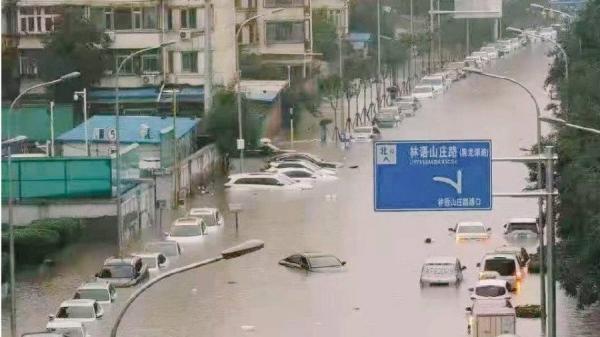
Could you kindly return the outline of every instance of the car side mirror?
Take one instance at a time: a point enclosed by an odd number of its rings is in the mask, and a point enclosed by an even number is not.
[[[282,183],[278,183],[275,185],[280,186],[284,186],[284,184]]]
[[[166,257],[163,255],[159,255],[158,258],[158,263],[160,264],[164,264],[166,261]]]
[[[486,231],[491,232],[492,229],[489,227],[486,229]]]
[[[171,234],[168,232],[163,232],[163,233],[165,236],[169,236]]]
[[[473,296],[470,296],[471,301],[472,300],[475,300],[476,298],[476,297],[472,295]]]
[[[472,312],[472,308],[470,307],[466,307],[465,310],[467,312]]]
[[[469,290],[468,291],[472,292],[475,290],[473,289],[475,288],[471,287],[467,289]]]
[[[100,277],[100,273],[95,273],[95,277]]]
[[[504,224],[503,227],[506,228],[507,228],[507,224]]]
[[[55,315],[51,314],[49,316],[48,314],[48,319],[49,321],[53,321],[55,319]]]
[[[453,232],[455,232],[455,229],[453,228],[448,228],[448,231]]]
[[[462,265],[461,270],[466,270],[467,268],[467,266],[463,266]]]
[[[481,267],[481,263],[477,263],[476,266],[477,267]]]
[[[96,317],[97,319],[101,319],[103,317],[103,313],[98,313]]]
[[[346,261],[342,261],[341,264],[343,266],[345,266],[347,262]]]

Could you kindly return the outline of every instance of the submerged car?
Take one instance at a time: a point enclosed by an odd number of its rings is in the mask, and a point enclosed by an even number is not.
[[[483,299],[510,299],[511,297],[508,282],[503,280],[493,279],[486,279],[484,280],[480,280],[475,287],[468,290],[472,292],[470,297],[472,300]]]
[[[89,299],[73,299],[62,302],[56,315],[49,315],[49,322],[69,321],[83,323],[93,322],[102,317],[104,312],[101,306],[97,301]]]
[[[352,130],[352,134],[351,136],[354,141],[368,141],[375,140],[379,138],[381,134],[380,129],[375,126],[364,126],[360,127],[356,127]]]
[[[398,121],[396,117],[397,116],[392,113],[387,112],[383,112],[381,113],[377,113],[374,118],[375,123],[381,128],[390,128],[394,127],[397,123]]]
[[[516,290],[518,280],[522,279],[522,275],[518,261],[514,254],[500,253],[491,253],[484,256],[481,262],[476,265],[481,268],[481,273],[486,272],[495,272],[499,275],[494,278],[506,281],[509,285],[509,290]]]
[[[149,272],[156,272],[169,266],[169,262],[165,255],[161,253],[135,253],[131,255],[142,258],[143,263],[145,263],[148,267]]]
[[[538,222],[536,218],[512,218],[504,225],[505,231],[505,235],[511,238],[515,238],[516,239],[521,238],[526,239],[530,237],[536,237],[538,234]]]
[[[76,291],[73,298],[76,299],[88,299],[95,300],[101,304],[109,304],[113,302],[117,297],[116,290],[114,286],[107,282],[91,282],[81,285]]]
[[[502,253],[513,254],[517,258],[519,265],[524,272],[527,272],[529,265],[531,259],[526,249],[522,247],[508,246],[502,246],[495,249],[495,253]]]
[[[421,271],[420,282],[421,286],[430,285],[459,285],[463,278],[462,271],[466,269],[466,266],[462,266],[457,257],[440,256],[438,257],[429,257],[424,263]]]
[[[204,207],[202,208],[191,208],[188,212],[188,217],[194,217],[202,219],[207,227],[220,226],[224,224],[224,219],[222,213],[216,208],[212,208]]]
[[[291,153],[283,154],[272,157],[268,160],[269,162],[276,161],[304,160],[312,163],[322,168],[337,169],[335,168],[343,167],[343,164],[339,162],[327,161],[312,154],[304,152],[299,152],[295,153]]]
[[[100,272],[95,275],[98,281],[108,282],[116,287],[127,287],[135,285],[149,277],[149,272],[147,267],[139,257],[124,257],[120,258],[116,257],[112,257],[105,260],[104,264]]]
[[[171,240],[167,240],[163,241],[156,241],[150,242],[145,245],[144,250],[146,252],[161,253],[165,255],[166,257],[171,258],[177,257],[181,255],[183,251],[181,247],[178,242]]]
[[[448,230],[455,233],[456,240],[474,240],[489,239],[490,235],[491,228],[486,228],[483,223],[479,222],[460,222],[453,228],[448,228]]]
[[[297,182],[301,182],[310,183],[322,181],[333,181],[338,180],[337,176],[328,174],[324,174],[320,172],[314,172],[305,168],[280,168],[282,169],[277,169],[274,172],[285,175],[289,177]]]
[[[202,238],[206,233],[206,226],[203,220],[196,217],[185,217],[176,219],[171,227],[170,232],[165,233],[166,235],[166,239],[176,241],[180,243],[185,243],[196,242],[202,239]]]
[[[289,168],[304,168],[314,172],[325,174],[334,175],[336,174],[337,170],[333,168],[323,168],[308,161],[304,160],[288,160],[286,161],[272,161],[268,163],[268,167],[266,169],[267,172],[274,172],[278,169]]]
[[[27,336],[34,337],[52,337],[56,336],[65,337],[89,337],[86,327],[82,322],[54,320],[47,323],[46,328],[46,334],[42,333],[38,335],[26,334],[22,335],[22,337]]]
[[[416,99],[435,98],[438,94],[438,93],[432,86],[428,85],[419,85],[415,86],[412,92],[412,97]]]
[[[314,188],[312,184],[297,182],[287,176],[280,174],[268,172],[258,172],[256,173],[246,173],[230,175],[228,180],[225,184],[225,188],[240,191],[268,191],[305,190]]]
[[[300,254],[295,254],[279,261],[279,264],[288,267],[302,269],[309,271],[325,271],[339,269],[346,265],[346,262],[341,260],[335,256],[330,254],[314,253],[298,253]]]

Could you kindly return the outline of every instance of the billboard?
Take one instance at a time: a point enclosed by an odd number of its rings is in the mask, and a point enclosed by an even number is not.
[[[454,14],[454,18],[458,19],[462,19],[466,18],[470,19],[481,18],[498,18],[502,17],[502,0],[454,0],[455,6],[454,11],[459,13]]]

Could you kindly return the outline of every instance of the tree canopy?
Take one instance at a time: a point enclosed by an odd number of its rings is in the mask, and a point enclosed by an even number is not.
[[[104,33],[93,23],[81,16],[80,12],[66,8],[60,20],[56,24],[56,29],[43,41],[44,47],[39,63],[39,69],[41,78],[46,81],[52,80],[70,72],[77,71],[81,73],[80,77],[60,84],[52,88],[56,101],[72,101],[73,91],[89,86],[99,81],[108,65],[108,55],[103,51],[108,42]]]
[[[600,225],[600,139],[598,135],[567,128],[560,128],[556,138],[559,160],[557,166],[557,185],[560,195],[558,204],[558,220],[557,227],[559,236],[557,264],[560,284],[570,296],[576,297],[580,306],[593,304],[600,299]],[[560,42],[566,50],[569,58],[570,65],[568,82],[564,76],[564,65],[561,58],[557,57],[549,74],[548,83],[556,85],[559,89],[562,105],[560,116],[571,123],[593,128],[600,129],[600,92],[597,87],[600,80],[600,0],[590,0],[568,32],[561,34]]]

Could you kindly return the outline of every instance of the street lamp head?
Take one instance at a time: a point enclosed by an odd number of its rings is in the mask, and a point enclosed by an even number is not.
[[[162,47],[175,44],[176,42],[177,44],[177,40],[171,40],[173,41],[168,41],[160,44],[160,47]]]
[[[262,240],[252,239],[254,240],[249,240],[243,243],[229,248],[222,251],[221,254],[224,259],[230,259],[238,257],[264,248],[264,243]]]
[[[78,101],[79,96],[77,92],[76,91],[73,95],[73,99],[74,101]]]
[[[472,67],[464,67],[463,70],[470,73],[482,74],[483,72],[479,69]]]
[[[507,27],[506,30],[508,31],[520,33],[523,33],[523,31],[524,30],[513,27]]]
[[[567,123],[565,120],[558,118],[546,116],[540,116],[539,119],[541,121],[547,122],[549,123],[561,125],[565,125]]]
[[[77,72],[72,72],[64,75],[59,78],[60,81],[63,81],[75,78],[80,77],[80,72],[79,72],[75,71]]]

